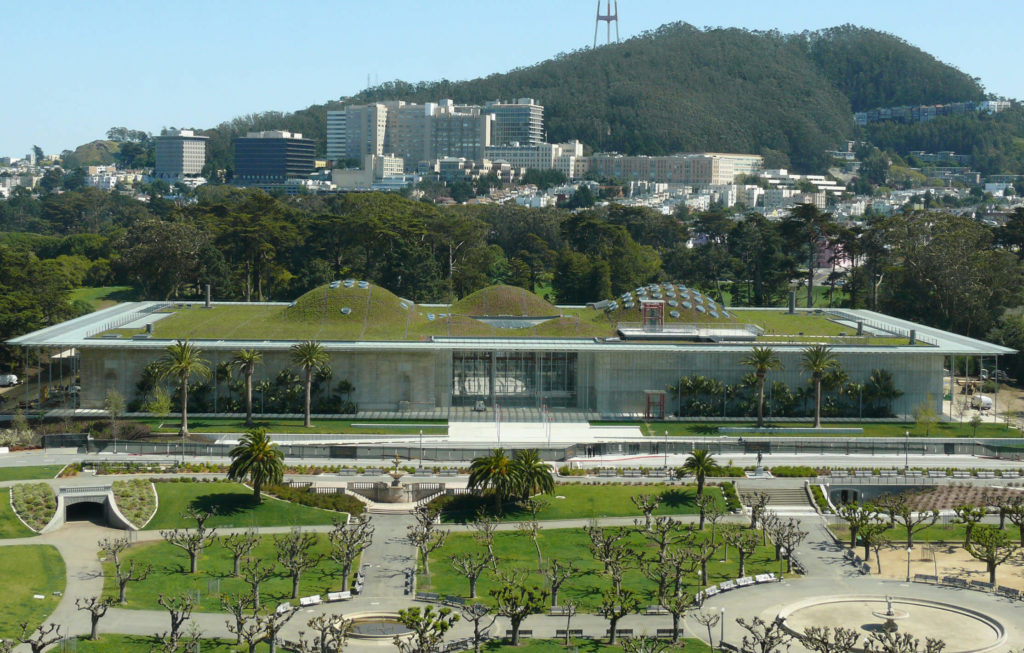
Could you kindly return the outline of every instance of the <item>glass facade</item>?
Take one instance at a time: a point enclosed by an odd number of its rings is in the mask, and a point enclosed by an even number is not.
[[[577,369],[577,354],[573,352],[550,352],[546,353],[505,351],[490,352],[458,351],[453,353],[452,366],[452,406],[470,406],[481,400],[490,407],[496,402],[509,407],[539,407],[543,404],[553,407],[576,407]]]

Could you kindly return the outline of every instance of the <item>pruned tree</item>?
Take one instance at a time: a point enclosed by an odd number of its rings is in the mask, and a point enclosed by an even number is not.
[[[657,585],[657,590],[656,595],[661,596],[667,591],[672,581],[676,576],[677,570],[672,562],[666,558],[656,559],[652,558],[640,560],[640,570],[646,577]]]
[[[551,590],[551,605],[554,606],[558,605],[558,594],[563,584],[570,578],[579,574],[581,570],[576,566],[574,561],[570,560],[565,562],[560,561],[556,559],[550,559],[546,567],[541,572],[544,577],[548,580]]]
[[[198,627],[195,623],[191,623],[188,629],[184,631],[179,631],[172,634],[167,632],[155,636],[157,646],[151,649],[151,653],[184,653],[198,650],[200,644],[202,639],[202,634]]]
[[[519,579],[516,583],[503,583],[500,587],[490,591],[490,595],[495,599],[496,613],[508,619],[512,630],[512,646],[519,646],[519,631],[523,620],[530,615],[544,612],[547,593],[535,585],[529,587]]]
[[[492,616],[490,624],[481,627],[482,622],[491,612],[489,607],[481,603],[472,603],[470,604],[465,604],[459,607],[460,613],[463,618],[473,624],[473,648],[475,653],[479,653],[484,634],[496,621],[497,615]]]
[[[639,494],[631,497],[631,501],[634,505],[644,516],[644,525],[643,530],[648,533],[651,529],[652,517],[653,513],[659,506],[661,502],[661,496],[650,494]],[[635,523],[638,529],[640,528],[638,519]]]
[[[838,626],[834,628],[813,626],[805,628],[802,634],[797,637],[805,647],[816,653],[851,653],[860,637],[858,633],[854,630]]]
[[[236,640],[240,642],[244,641],[248,648],[248,653],[256,653],[257,647],[264,637],[265,633],[264,627],[258,614],[255,613],[240,622],[234,623],[230,621],[226,621],[226,629],[231,633],[236,635]]]
[[[118,600],[120,604],[126,604],[126,590],[128,583],[144,581],[152,570],[151,564],[136,565],[135,560],[129,560],[126,568],[120,556],[130,545],[126,536],[120,538],[105,538],[99,541],[99,549],[108,559],[112,560],[115,567],[115,578],[118,588]]]
[[[711,611],[699,611],[694,617],[697,622],[706,627],[708,636],[708,646],[714,649],[712,633],[713,628],[718,625],[721,619],[721,614],[717,611],[713,610]]]
[[[543,561],[541,549],[539,543],[539,533],[540,527],[539,522],[534,515],[527,519],[519,521],[516,526],[518,531],[532,540],[537,554],[537,570],[540,571],[543,567]],[[526,503],[533,503],[536,498],[529,498]]]
[[[671,583],[675,595],[680,595],[683,593],[684,579],[700,567],[700,559],[691,553],[692,539],[690,545],[686,545],[668,550],[665,555],[664,564],[674,571],[671,579]]]
[[[16,636],[17,641],[29,647],[32,653],[41,653],[47,648],[60,641],[63,637],[60,625],[51,623],[47,624],[44,623],[33,629],[29,627],[29,622],[21,622],[19,625],[21,631],[20,635]]]
[[[272,563],[264,564],[260,559],[250,558],[243,563],[241,570],[241,577],[250,587],[250,594],[254,611],[258,610],[260,606],[260,586],[262,582],[274,575],[276,566]]]
[[[278,563],[288,572],[292,582],[292,589],[291,598],[298,598],[300,581],[302,573],[317,566],[324,556],[314,551],[318,540],[314,533],[303,533],[301,527],[294,527],[286,534],[274,537]]]
[[[975,559],[985,562],[989,578],[989,583],[996,584],[996,567],[1005,562],[1017,552],[1019,545],[1011,540],[1006,532],[989,525],[981,525],[975,530],[973,539],[964,545],[964,549]]]
[[[638,611],[641,603],[640,598],[633,591],[619,587],[605,590],[602,594],[602,602],[597,612],[609,620],[609,637],[608,644],[612,646],[616,645],[616,630],[619,620],[623,617]]]
[[[870,504],[847,503],[836,506],[836,514],[847,523],[850,533],[850,549],[856,548],[858,535],[862,529],[871,524],[878,522],[878,511]]]
[[[400,636],[394,637],[394,645],[403,653],[435,653],[441,649],[445,634],[459,619],[459,615],[453,613],[451,609],[447,607],[436,608],[430,604],[422,608],[413,607],[399,611],[398,621],[412,631],[412,637],[407,639]]]
[[[215,512],[203,510],[190,506],[184,511],[180,513],[182,519],[196,519],[196,529],[183,529],[161,530],[160,535],[170,544],[187,552],[189,559],[191,574],[197,574],[198,554],[214,542],[216,533],[216,528],[207,528],[205,524],[207,520],[213,516]]]
[[[331,546],[329,557],[342,569],[342,591],[347,591],[352,568],[356,559],[370,546],[374,532],[370,514],[364,513],[357,517],[351,518],[346,522],[336,520],[332,529],[328,535]]]
[[[98,623],[105,615],[110,606],[113,604],[113,600],[109,598],[104,598],[97,596],[86,598],[76,598],[75,605],[78,610],[88,611],[90,618],[90,631],[89,640],[96,640],[97,636]]]
[[[336,653],[342,649],[345,643],[352,626],[352,620],[346,619],[340,616],[329,614],[322,614],[312,617],[306,624],[313,631],[314,637],[309,640],[305,640],[305,632],[300,630],[298,639],[299,653]]]
[[[731,543],[738,551],[739,562],[738,577],[745,577],[745,566],[747,558],[755,552],[759,542],[759,538],[757,533],[750,530],[741,530],[736,533]]]
[[[566,619],[565,638],[565,645],[569,647],[570,638],[571,624],[572,618],[576,616],[578,606],[576,601],[572,600],[569,600],[564,603],[563,610]]]
[[[891,547],[891,542],[886,533],[887,529],[886,524],[871,524],[863,530],[861,536],[865,546],[866,553],[865,560],[867,561],[871,558],[868,552],[873,551],[875,554],[877,569],[877,573],[881,575],[881,561],[880,554],[881,550]]]
[[[718,500],[710,495],[704,495],[712,500],[704,500],[706,504],[704,507],[704,515],[706,522],[710,523],[711,527],[711,539],[714,544],[716,536],[719,521],[720,523],[727,515],[723,502]]]
[[[608,530],[598,524],[597,520],[590,520],[588,524],[582,528],[588,536],[590,541],[590,549],[596,560],[603,563],[605,571],[609,571],[610,561],[619,555],[618,550],[622,548],[618,544],[629,532],[623,529]]]
[[[246,531],[232,534],[220,538],[221,544],[232,553],[233,563],[233,576],[237,578],[240,574],[240,562],[242,558],[248,555],[259,545],[261,538],[259,534],[253,529],[247,529]]]
[[[976,525],[980,523],[988,513],[987,507],[970,504],[960,504],[952,508],[955,516],[954,523],[965,524],[965,534],[963,546],[966,549],[970,542],[972,534]]]
[[[940,653],[945,647],[945,641],[926,637],[923,648],[919,639],[914,637],[911,633],[903,633],[883,631],[872,632],[870,637],[865,643],[864,649],[865,653]]]
[[[719,547],[718,545],[712,543],[708,537],[694,542],[691,545],[687,550],[688,556],[697,564],[693,565],[700,568],[700,587],[706,586],[708,582],[707,571],[707,563],[715,554]]]
[[[648,636],[631,637],[622,641],[622,646],[624,653],[662,653],[669,650],[673,644]]]
[[[774,535],[782,525],[782,521],[774,511],[768,511],[761,517],[762,544],[766,546],[770,538],[775,544],[775,560],[780,559],[781,545],[777,543],[776,539]]]
[[[496,571],[497,565],[497,558],[494,553],[493,546],[494,533],[497,527],[497,521],[486,513],[483,509],[478,509],[474,520],[470,522],[470,526],[474,529],[473,538],[480,544],[486,547],[492,561],[492,566]]]
[[[299,610],[300,606],[296,606],[285,609],[278,609],[258,617],[258,621],[264,633],[263,641],[267,641],[269,648],[269,653],[276,653],[277,639],[280,632],[283,628]]]
[[[657,547],[658,559],[663,559],[669,547],[682,541],[686,536],[681,522],[668,516],[658,516],[642,531],[645,538]]]
[[[882,498],[880,505],[887,513],[891,523],[902,525],[906,530],[906,548],[912,548],[914,535],[919,532],[931,526],[937,522],[939,515],[938,510],[924,511],[914,511],[905,495],[888,495]]]
[[[1001,514],[1005,514],[1005,517],[1018,527],[1019,544],[1024,547],[1024,495],[1020,495],[1005,498],[1000,504],[1000,508]]]
[[[489,566],[491,562],[489,556],[486,552],[468,552],[468,553],[452,555],[449,560],[452,567],[456,572],[466,577],[469,583],[469,598],[473,599],[477,597],[476,592],[477,582],[480,577]]]
[[[191,594],[183,593],[173,596],[169,596],[162,594],[158,595],[158,604],[168,611],[170,620],[170,629],[169,634],[164,637],[169,637],[171,641],[177,642],[180,636],[180,630],[183,623],[188,620],[195,606],[195,599]]]
[[[786,550],[787,572],[792,572],[792,565],[793,555],[796,549],[809,533],[801,528],[798,522],[794,519],[790,517],[778,530],[777,534],[778,540]]]
[[[751,519],[750,526],[751,529],[756,529],[770,502],[770,495],[761,491],[748,495],[748,506],[750,509],[750,515]]]
[[[672,642],[677,643],[682,635],[682,631],[681,624],[686,613],[696,607],[696,603],[693,595],[685,592],[675,593],[670,593],[666,592],[659,595],[659,602],[672,616]]]
[[[741,652],[746,653],[776,653],[783,647],[794,639],[779,620],[768,622],[756,616],[749,623],[739,617],[735,621],[750,634],[744,635],[741,641]]]
[[[236,629],[233,631],[236,635],[236,643],[241,644],[241,634],[246,617],[247,606],[252,605],[252,598],[251,594],[237,593],[231,594],[222,594],[220,600],[223,610],[235,620],[235,625]]]
[[[417,523],[409,524],[406,539],[417,549],[423,566],[424,572],[429,578],[430,574],[429,561],[429,554],[441,547],[447,539],[448,531],[437,528],[435,520],[436,515],[419,509],[413,513]]]
[[[729,548],[736,540],[744,528],[739,524],[726,524],[722,527],[720,540],[723,551],[723,561],[728,561]]]

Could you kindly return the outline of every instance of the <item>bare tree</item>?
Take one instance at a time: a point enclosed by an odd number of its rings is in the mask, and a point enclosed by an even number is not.
[[[595,558],[604,564],[605,572],[609,571],[610,561],[614,559],[619,548],[618,542],[629,533],[624,529],[609,531],[598,525],[597,520],[591,520],[583,529],[590,539],[590,549]]]
[[[113,603],[113,600],[109,598],[102,598],[97,596],[84,599],[80,598],[75,600],[75,605],[78,610],[84,610],[89,612],[91,626],[89,640],[96,640],[97,636],[98,623],[106,613],[109,608]]]
[[[251,589],[250,595],[252,599],[253,611],[258,610],[260,606],[260,584],[268,578],[274,575],[275,567],[274,563],[264,564],[258,559],[250,558],[243,563],[241,571],[241,576],[242,580],[249,584]]]
[[[728,542],[734,546],[738,552],[739,562],[738,577],[745,577],[745,565],[747,558],[755,552],[759,543],[759,538],[757,532],[750,530],[738,530],[731,533],[732,540]]]
[[[475,519],[469,524],[474,530],[473,538],[480,544],[486,547],[491,559],[493,568],[497,571],[497,558],[494,553],[493,546],[493,540],[497,525],[497,521],[491,517],[481,508],[477,513]]]
[[[713,610],[708,612],[702,611],[698,612],[694,617],[697,622],[706,627],[708,635],[708,645],[713,649],[712,629],[717,626],[721,618],[720,613]]]
[[[165,632],[155,636],[158,648],[150,649],[155,653],[181,653],[194,651],[198,649],[202,639],[202,634],[198,627],[195,623],[191,623],[189,627],[184,631],[179,631],[173,634]]]
[[[247,529],[246,531],[229,535],[220,539],[221,544],[232,553],[233,563],[233,575],[238,578],[240,574],[240,562],[242,558],[248,555],[259,545],[261,538],[259,534],[253,529]]]
[[[909,633],[882,632],[873,632],[865,643],[864,649],[865,653],[940,653],[945,647],[945,641],[930,638],[926,638],[923,649],[919,640]]]
[[[311,618],[306,625],[312,630],[315,636],[312,640],[306,640],[304,631],[299,630],[299,653],[336,653],[342,649],[352,626],[352,621],[339,616],[327,614],[321,614]]]
[[[602,602],[597,612],[609,620],[609,637],[608,644],[613,647],[616,643],[616,628],[620,619],[639,610],[640,604],[640,599],[632,590],[617,588],[606,590],[602,595]]]
[[[32,653],[41,653],[47,648],[58,642],[63,638],[60,625],[54,624],[43,624],[34,629],[30,629],[28,622],[21,622],[19,626],[21,630],[21,634],[16,637],[17,641],[30,647]]]
[[[658,508],[661,502],[661,495],[639,494],[631,497],[631,500],[634,505],[644,516],[644,523],[643,532],[650,532],[653,512]],[[640,528],[638,519],[635,523],[638,529]]]
[[[914,511],[905,495],[889,495],[880,499],[880,504],[889,516],[891,523],[898,523],[906,528],[906,548],[913,548],[913,538],[915,534],[935,524],[940,514],[937,510],[927,511]]]
[[[317,566],[324,556],[313,551],[318,541],[314,533],[303,533],[301,527],[294,527],[286,534],[274,537],[278,563],[287,571],[292,581],[292,589],[291,598],[298,598],[300,581],[302,573]]]
[[[236,594],[223,594],[221,597],[221,605],[225,612],[235,619],[236,630],[232,631],[236,634],[236,643],[240,645],[241,641],[240,631],[241,633],[246,617],[247,606],[252,605],[252,594],[234,593]]]
[[[1012,523],[1018,527],[1019,542],[1021,546],[1024,546],[1024,496],[1018,495],[1004,498],[1000,504],[1000,510]]]
[[[118,601],[122,604],[126,604],[126,589],[129,582],[137,582],[145,580],[153,568],[150,564],[141,565],[137,568],[134,560],[129,560],[126,568],[120,556],[130,545],[126,536],[120,538],[105,538],[99,541],[99,548],[106,558],[111,559],[115,567],[115,578],[118,588]]]
[[[643,534],[646,539],[657,547],[659,560],[664,558],[666,552],[669,547],[682,541],[686,536],[682,528],[682,523],[668,516],[658,516],[644,529]]]
[[[666,558],[658,559],[645,559],[640,561],[640,569],[645,576],[657,585],[657,596],[663,595],[678,572],[677,568],[672,561],[668,560],[666,555]]]
[[[269,644],[269,653],[276,653],[277,638],[281,630],[299,610],[298,606],[289,609],[272,611],[265,615],[259,617],[259,622],[265,634],[263,639]]]
[[[868,525],[861,530],[861,537],[865,550],[865,562],[870,562],[870,552],[874,550],[877,564],[877,573],[881,574],[880,551],[892,545],[886,533],[888,529],[887,525],[883,523],[874,523]]]
[[[640,636],[623,640],[622,645],[624,653],[662,653],[669,650],[673,644],[658,639],[646,636]]]
[[[239,642],[244,641],[248,647],[249,653],[256,653],[257,646],[265,636],[265,632],[262,622],[257,614],[254,614],[237,623],[226,621],[226,627],[229,632],[236,635],[236,638]]]
[[[538,539],[540,527],[537,516],[540,511],[546,506],[548,502],[538,497],[530,497],[525,503],[527,508],[531,515],[530,519],[520,521],[517,525],[519,532],[530,537],[535,547],[537,555],[537,568],[539,572],[542,568],[543,562],[541,550]]]
[[[852,653],[860,636],[856,631],[839,626],[834,628],[813,626],[804,629],[803,634],[798,636],[801,643],[807,648],[816,653]]]
[[[195,599],[189,594],[182,593],[175,596],[167,596],[160,594],[157,602],[168,611],[170,619],[170,626],[169,637],[171,641],[177,642],[180,635],[180,629],[183,623],[188,620],[195,606]]]
[[[429,554],[441,547],[447,539],[448,531],[437,528],[435,519],[437,513],[431,510],[424,510],[420,508],[413,513],[417,523],[409,525],[406,539],[418,550],[423,566],[424,572],[429,578],[430,574],[429,561]]]
[[[767,622],[755,616],[749,624],[743,618],[737,618],[736,622],[750,634],[744,635],[741,641],[741,650],[745,653],[777,653],[782,647],[791,642],[793,638],[778,620]]]
[[[667,593],[659,595],[660,604],[672,615],[672,642],[677,643],[682,635],[682,631],[681,624],[686,613],[696,607],[696,603],[693,595],[683,592],[681,593],[671,594]]]
[[[551,589],[551,605],[554,606],[558,605],[558,594],[565,581],[574,576],[579,574],[581,570],[576,566],[574,561],[570,560],[564,563],[556,559],[550,559],[546,568],[541,573],[549,582]]]
[[[199,553],[210,545],[215,540],[216,528],[206,528],[205,523],[215,512],[202,510],[190,506],[186,511],[180,513],[183,519],[195,519],[197,525],[195,529],[183,529],[161,530],[160,535],[170,544],[186,551],[189,557],[191,574],[197,573],[197,561]]]
[[[709,538],[704,538],[699,541],[695,541],[686,551],[691,560],[693,560],[700,569],[700,584],[702,587],[708,585],[707,567],[707,563],[715,554],[719,547],[711,542]]]
[[[728,560],[729,546],[732,546],[739,536],[742,531],[742,526],[739,524],[724,524],[721,530],[721,539],[723,551],[723,561],[727,562]]]
[[[707,522],[711,524],[711,539],[713,543],[715,542],[717,526],[718,523],[723,520],[726,515],[723,503],[719,501],[710,495],[704,495],[714,500],[707,501],[704,510],[704,517]]]
[[[862,529],[868,527],[872,524],[878,523],[878,512],[874,507],[869,504],[848,503],[838,505],[836,509],[837,515],[846,522],[850,531],[850,548],[853,549],[856,545],[858,535]]]
[[[470,552],[470,553],[451,555],[450,559],[450,563],[453,569],[458,573],[466,577],[469,582],[469,598],[473,599],[477,597],[476,593],[477,581],[483,573],[489,566],[491,562],[487,553],[483,552]]]
[[[567,600],[563,606],[563,611],[566,618],[565,639],[565,644],[568,648],[570,640],[571,620],[577,613],[578,604],[574,600]]]
[[[336,521],[328,536],[332,547],[329,557],[342,568],[342,591],[347,590],[353,564],[362,552],[370,546],[374,532],[370,515],[364,513],[346,522]]]
[[[791,517],[779,530],[777,535],[786,552],[787,572],[792,572],[792,563],[794,552],[801,542],[806,538],[809,532],[801,529],[798,522]]]
[[[963,545],[965,548],[971,543],[971,536],[976,525],[981,522],[988,513],[987,507],[970,504],[960,504],[952,508],[955,516],[954,523],[961,523],[965,525],[965,536]]]
[[[480,649],[480,644],[483,639],[483,632],[489,630],[496,620],[497,615],[492,616],[491,621],[487,626],[481,627],[481,623],[490,613],[490,608],[484,604],[478,603],[464,604],[458,608],[463,618],[473,624],[473,647],[475,653],[479,653]]]
[[[751,529],[757,529],[761,518],[765,513],[770,502],[770,496],[764,492],[758,491],[748,496],[748,503],[750,510],[751,521],[750,526]]]

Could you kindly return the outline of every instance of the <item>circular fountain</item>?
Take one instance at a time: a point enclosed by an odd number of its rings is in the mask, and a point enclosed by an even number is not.
[[[823,596],[806,599],[790,605],[779,613],[778,618],[791,634],[799,635],[809,626],[841,626],[854,629],[861,635],[861,645],[875,632],[892,632],[909,633],[923,641],[928,637],[940,639],[947,643],[943,653],[981,653],[994,650],[1005,644],[1007,638],[1005,629],[999,621],[981,612],[941,602],[903,597],[850,595],[846,596]]]
[[[398,613],[380,612],[346,613],[345,618],[353,620],[349,635],[350,638],[361,640],[367,643],[392,644],[395,636],[406,637],[412,635],[412,631],[406,626],[398,622]]]

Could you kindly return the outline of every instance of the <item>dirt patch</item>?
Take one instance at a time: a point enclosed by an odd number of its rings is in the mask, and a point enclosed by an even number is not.
[[[970,580],[989,581],[985,563],[975,559],[958,545],[937,543],[933,544],[915,544],[910,557],[910,578],[917,574],[944,576],[957,576]],[[880,551],[881,565],[881,574],[878,574],[878,562],[873,554],[871,561],[871,573],[884,578],[905,580],[907,573],[907,550],[901,546]],[[997,584],[1024,590],[1024,551],[1021,551],[997,568],[996,578]],[[857,553],[864,553],[861,548]]]
[[[995,506],[1002,499],[1009,496],[1021,496],[1024,490],[1000,487],[988,487],[966,485],[962,486],[937,486],[924,490],[907,494],[908,502],[914,511],[933,510],[951,510],[954,506],[967,505],[980,505]]]

